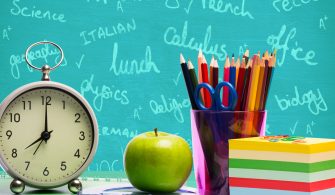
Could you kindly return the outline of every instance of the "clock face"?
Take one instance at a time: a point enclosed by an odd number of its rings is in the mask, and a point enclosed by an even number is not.
[[[90,156],[92,150],[94,138],[94,129],[91,116],[81,101],[73,95],[60,89],[49,87],[42,87],[29,90],[18,96],[9,103],[1,117],[0,122],[0,151],[2,159],[8,168],[18,177],[29,184],[36,186],[50,186],[59,185],[72,179],[74,174],[83,166]]]

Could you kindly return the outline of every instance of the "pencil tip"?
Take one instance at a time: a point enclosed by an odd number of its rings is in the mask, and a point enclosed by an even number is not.
[[[200,49],[199,48],[198,58],[203,56],[202,50]]]
[[[181,52],[180,54],[180,62],[181,64],[186,62],[185,61],[185,60]]]
[[[207,64],[207,63],[206,59],[204,55],[202,55],[202,62],[203,64]]]

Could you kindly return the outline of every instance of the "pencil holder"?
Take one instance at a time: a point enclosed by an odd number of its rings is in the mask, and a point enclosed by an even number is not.
[[[229,151],[228,144],[228,139],[247,137],[264,136],[265,132],[266,115],[266,111],[215,111],[191,110],[191,118],[192,138],[193,154],[195,177],[199,194],[206,195],[229,195],[228,151]]]

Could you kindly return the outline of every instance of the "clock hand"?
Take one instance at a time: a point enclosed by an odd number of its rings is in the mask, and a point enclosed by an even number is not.
[[[50,135],[53,131],[53,130],[49,132],[44,133],[46,132],[43,132],[41,137],[42,139],[41,139],[39,144],[33,154],[34,156],[35,154],[39,148],[43,141],[44,140],[46,143],[47,141],[50,137]]]
[[[39,148],[43,141],[43,139],[42,139],[39,144],[35,151],[34,151],[33,155],[35,155],[35,154]]]
[[[24,149],[26,149],[37,143],[39,141],[43,140],[43,137],[42,136],[36,140],[31,144]]]
[[[48,115],[47,108],[47,104],[46,102],[45,111],[45,123],[44,132],[48,132]]]

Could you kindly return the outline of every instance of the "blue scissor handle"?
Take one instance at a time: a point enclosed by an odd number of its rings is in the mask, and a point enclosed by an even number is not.
[[[237,93],[234,87],[228,82],[220,82],[216,87],[214,90],[213,87],[207,83],[202,83],[198,85],[197,85],[196,89],[194,93],[195,102],[197,106],[200,110],[225,110],[223,111],[230,110],[234,110],[235,107],[237,102]],[[205,88],[209,91],[212,102],[211,106],[210,108],[206,108],[200,100],[199,96],[200,94],[200,89]],[[230,92],[229,95],[229,99],[228,106],[224,106],[221,101],[220,94],[221,88],[225,87],[224,86],[228,87]]]
[[[197,85],[196,89],[194,93],[195,102],[197,106],[200,110],[215,110],[215,103],[213,103],[213,96],[215,92],[212,86],[211,86],[207,83],[202,83],[198,85]],[[199,97],[200,93],[200,91],[202,88],[206,88],[209,92],[212,100],[212,103],[210,108],[206,108],[201,101]]]
[[[218,84],[215,89],[215,98],[216,106],[217,110],[223,110],[225,111],[230,110],[234,110],[236,106],[237,102],[237,93],[234,87],[231,83],[222,81]],[[223,86],[227,86],[229,90],[229,97],[228,106],[224,106],[222,103],[220,95],[221,88],[225,87]]]

